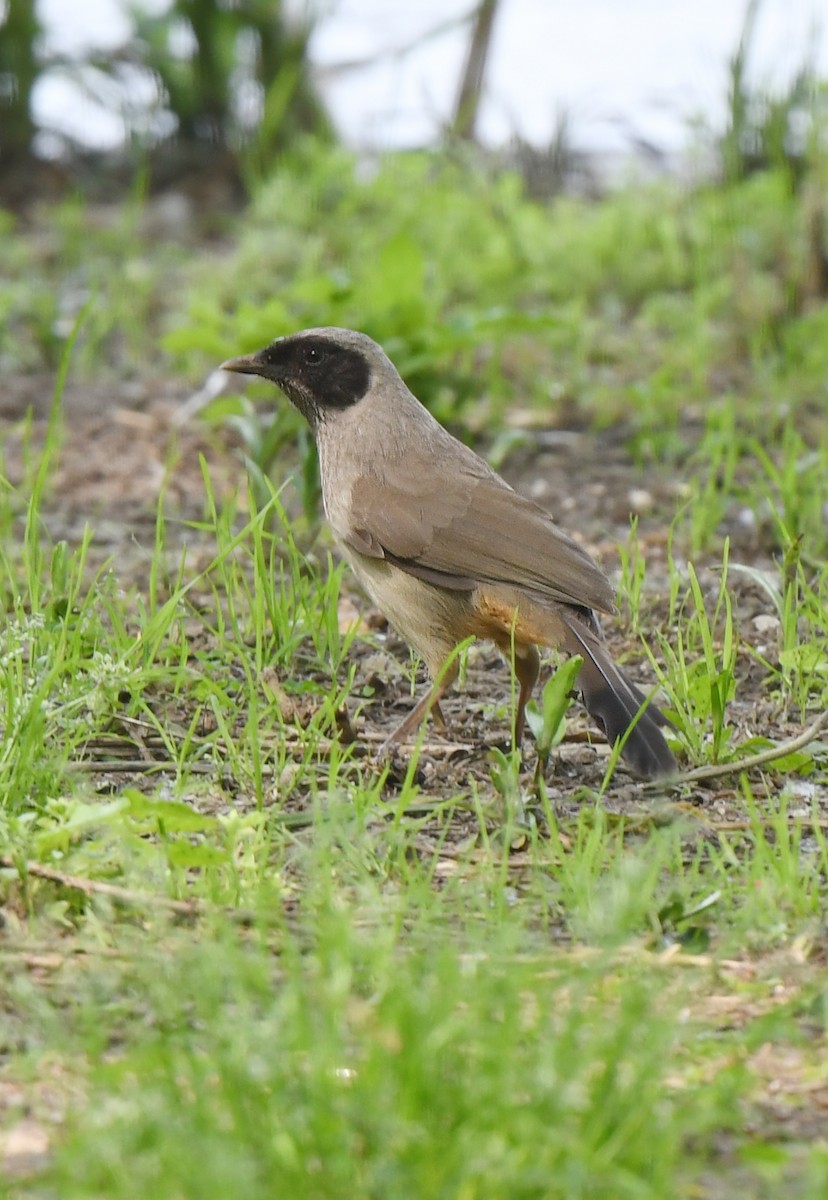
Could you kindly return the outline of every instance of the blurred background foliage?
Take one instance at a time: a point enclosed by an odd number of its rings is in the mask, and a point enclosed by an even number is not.
[[[79,163],[89,164],[89,148],[36,123],[31,98],[40,79],[61,72],[85,89],[90,99],[121,115],[125,135],[121,155],[98,155],[97,172],[149,163],[161,186],[174,175],[187,176],[200,162],[243,183],[250,190],[300,136],[332,141],[336,130],[316,87],[308,51],[315,10],[274,0],[171,0],[166,10],[149,12],[138,0],[127,5],[133,29],[124,43],[103,51],[64,54],[48,43],[35,0],[1,0],[0,15],[0,187],[8,189],[11,169],[55,158],[72,183]],[[801,67],[784,90],[776,93],[750,82],[751,53],[762,0],[748,0],[741,38],[729,64],[727,125],[715,138],[721,174],[731,183],[770,166],[786,170],[794,187],[802,183],[825,125],[828,97],[806,48]],[[446,141],[474,142],[488,54],[501,0],[479,0],[466,16],[468,51],[458,83],[455,110],[444,131]],[[516,137],[508,155],[536,192],[548,193],[576,180],[584,165],[572,144],[571,119],[566,112],[559,113],[547,147],[529,146]]]
[[[78,313],[86,312],[74,370],[146,377],[148,370],[202,377],[230,354],[260,347],[278,334],[308,325],[355,325],[381,342],[416,392],[442,420],[473,437],[486,431],[496,460],[535,426],[620,425],[639,461],[680,459],[705,429],[704,451],[726,483],[741,440],[780,438],[793,412],[803,445],[823,440],[828,399],[828,91],[807,57],[783,94],[752,85],[749,67],[760,0],[751,0],[726,79],[729,115],[724,129],[699,137],[705,168],[695,179],[634,180],[600,198],[584,184],[584,158],[573,146],[571,122],[562,113],[546,147],[482,148],[475,139],[476,115],[497,4],[482,2],[467,15],[467,56],[458,82],[456,111],[437,147],[378,155],[345,150],[317,92],[308,53],[311,24],[274,0],[176,0],[160,15],[135,9],[134,37],[107,56],[67,64],[46,51],[33,0],[9,0],[0,11],[0,187],[23,181],[24,214],[0,210],[6,253],[0,288],[0,369],[11,373],[55,368]],[[31,90],[44,71],[67,68],[123,114],[125,138],[121,155],[96,156],[66,143],[49,169],[61,173],[64,186],[32,239],[12,236],[31,215],[46,134],[32,119]],[[235,423],[260,473],[298,440],[306,509],[314,507],[315,467],[307,432],[288,405],[255,407],[270,392],[254,385],[246,396],[221,396],[201,411],[209,419]],[[101,179],[123,183],[115,206],[94,204]],[[135,71],[153,82],[146,104],[135,101]],[[799,523],[825,524],[817,501]],[[231,218],[245,196],[244,220]]]
[[[38,79],[47,73],[65,73],[82,86],[91,99],[122,115],[124,129],[123,165],[130,166],[143,156],[162,170],[162,183],[173,174],[184,175],[207,163],[235,180],[244,180],[251,170],[263,171],[297,135],[310,133],[323,140],[333,137],[332,125],[310,77],[307,48],[312,23],[277,0],[173,0],[165,12],[149,13],[138,3],[130,5],[134,33],[122,44],[104,53],[90,50],[78,59],[47,48],[35,0],[7,0],[0,12],[0,174],[40,159],[45,144],[71,176],[78,163],[89,159],[87,148],[34,123],[31,100]],[[102,158],[98,168],[114,165]]]

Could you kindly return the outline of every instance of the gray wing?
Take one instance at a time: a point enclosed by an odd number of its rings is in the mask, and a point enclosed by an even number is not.
[[[471,451],[453,455],[437,485],[428,460],[417,469],[410,459],[398,459],[382,480],[370,473],[355,482],[350,499],[351,530],[346,540],[357,553],[392,561],[414,576],[450,589],[471,590],[480,584],[507,585],[521,589],[540,604],[569,604],[612,613],[615,609],[613,588],[585,550],[559,529],[543,509],[517,494]]]

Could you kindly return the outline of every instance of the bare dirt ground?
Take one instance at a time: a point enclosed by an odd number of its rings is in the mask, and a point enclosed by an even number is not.
[[[92,527],[91,566],[110,560],[122,586],[144,589],[152,555],[157,504],[163,491],[171,551],[186,542],[188,567],[194,571],[209,561],[215,546],[186,523],[203,517],[205,496],[199,456],[206,458],[217,497],[230,495],[243,481],[241,454],[230,433],[208,429],[197,418],[179,425],[178,415],[189,394],[182,382],[152,379],[142,382],[67,386],[63,401],[64,442],[43,509],[50,537],[77,544],[87,523]],[[639,539],[648,563],[643,625],[663,622],[666,613],[668,528],[679,505],[688,498],[688,482],[674,465],[641,469],[632,462],[621,429],[602,433],[554,430],[533,434],[503,466],[503,473],[515,487],[549,508],[567,531],[582,541],[610,573],[618,568],[618,546],[627,541],[631,513],[638,516]],[[448,797],[468,790],[470,780],[491,792],[489,746],[506,745],[511,697],[508,671],[493,648],[479,645],[470,651],[466,679],[444,705],[450,729],[445,737],[430,731],[421,755],[419,781],[425,794]],[[360,620],[366,636],[357,640],[351,652],[358,662],[356,694],[368,685],[374,696],[348,713],[357,740],[369,754],[412,704],[407,650],[350,580],[346,579],[342,621]],[[739,687],[730,714],[735,743],[758,734],[783,741],[799,733],[798,714],[784,712],[770,691],[750,647],[773,659],[774,621],[762,589],[742,574],[731,575],[734,613],[741,639]],[[547,776],[550,798],[563,815],[578,808],[581,788],[600,786],[608,750],[579,709],[562,746],[554,753]],[[34,411],[32,442],[43,441],[53,382],[48,376],[10,380],[0,402],[0,428],[5,446],[6,468],[13,484],[23,473],[24,441],[20,417],[29,406]],[[682,801],[710,819],[734,821],[745,814],[729,779],[684,789]],[[643,654],[623,615],[604,623],[611,648],[646,688],[652,680]],[[774,570],[769,551],[760,544],[755,527],[734,512],[726,525],[732,540],[731,559]],[[605,801],[608,807],[621,813],[640,810],[642,789],[623,769],[618,771]],[[696,564],[703,586],[713,598],[719,585],[718,554]],[[807,780],[786,781],[809,812],[813,797]],[[773,785],[767,773],[755,778],[758,795]],[[535,755],[526,751],[526,771],[530,774]]]

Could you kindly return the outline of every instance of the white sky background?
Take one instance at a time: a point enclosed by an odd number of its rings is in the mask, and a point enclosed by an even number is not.
[[[541,145],[549,140],[561,109],[570,116],[573,141],[583,149],[613,153],[627,149],[633,134],[672,154],[687,142],[687,121],[700,115],[719,126],[724,118],[727,59],[736,49],[747,0],[501,0],[489,63],[479,133],[490,145],[504,142],[515,132]],[[303,5],[321,13],[310,48],[329,109],[344,138],[357,147],[415,146],[433,140],[451,113],[466,52],[467,27],[454,30],[404,55],[393,54],[455,15],[467,13],[475,0],[321,0]],[[828,12],[819,0],[763,0],[751,50],[752,81],[782,87],[810,53],[820,75],[828,79]],[[122,0],[40,0],[39,11],[47,26],[50,45],[64,53],[115,45],[129,38],[130,23]],[[63,78],[42,81],[35,98],[36,116],[101,148],[117,145],[123,134],[122,118],[86,100]],[[374,66],[337,72],[339,64],[386,55]],[[163,11],[165,0],[143,0],[144,7]]]

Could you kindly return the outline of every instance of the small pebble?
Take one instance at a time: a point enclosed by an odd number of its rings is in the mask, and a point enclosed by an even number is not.
[[[649,490],[642,488],[633,488],[628,493],[628,502],[631,512],[635,514],[644,514],[651,511],[654,506],[654,498]]]

